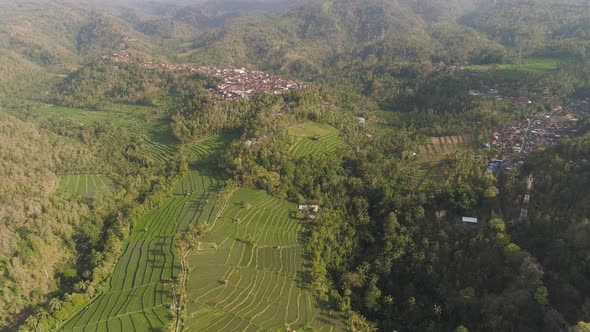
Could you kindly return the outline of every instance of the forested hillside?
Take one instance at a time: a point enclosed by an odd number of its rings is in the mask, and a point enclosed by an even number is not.
[[[310,1],[285,13],[261,22],[247,21],[235,24],[204,35],[193,43],[194,50],[188,49],[189,58],[207,59],[212,62],[226,64],[245,63],[257,59],[253,65],[267,69],[292,71],[296,74],[305,75],[321,74],[322,70],[332,67],[352,56],[371,61],[384,60],[379,57],[379,53],[405,61],[429,60],[442,49],[450,47],[457,53],[463,46],[438,43],[430,38],[428,26],[435,22],[453,22],[452,18],[460,11],[461,6],[455,6],[440,2],[430,3],[416,3],[408,1],[374,1],[368,2],[349,0],[345,1]],[[481,46],[501,48],[475,32],[461,31],[459,39],[463,39],[465,43],[477,43]],[[422,12],[432,13],[433,7],[440,11],[435,21],[422,16]],[[471,54],[469,49],[464,50],[471,62],[481,61],[476,54]],[[431,31],[438,31],[440,28],[433,27]],[[454,57],[449,61],[458,61]],[[370,56],[378,58],[370,60]]]
[[[514,48],[520,56],[529,55],[553,55],[567,57],[587,57],[590,44],[590,23],[588,19],[590,12],[590,5],[587,1],[579,0],[551,1],[523,1],[505,0],[491,2],[483,6],[461,18],[461,22],[478,30],[506,46]]]
[[[82,202],[64,202],[51,196],[59,180],[58,174],[77,171],[96,163],[96,159],[86,147],[63,140],[31,123],[26,123],[2,112],[0,116],[0,159],[2,160],[0,197],[2,202],[0,206],[0,233],[2,245],[0,249],[2,282],[2,298],[1,326],[18,318],[24,308],[32,303],[44,300],[44,296],[61,286],[55,276],[71,274],[70,265],[76,258],[77,253],[71,242],[85,223],[90,230],[94,227],[89,206]]]
[[[0,5],[0,331],[238,330],[337,331],[584,331],[590,319],[589,192],[590,43],[589,4],[582,0],[424,0],[363,0],[91,1],[1,1]]]

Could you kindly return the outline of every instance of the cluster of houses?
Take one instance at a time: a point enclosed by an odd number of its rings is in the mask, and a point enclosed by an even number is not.
[[[116,52],[109,55],[103,55],[102,54],[101,59],[106,60],[110,60],[111,62],[120,63],[127,63],[132,61],[133,59],[132,55],[127,51],[119,51],[121,52]]]
[[[219,81],[216,88],[211,91],[224,99],[232,100],[248,98],[253,95],[260,94],[281,94],[291,90],[300,90],[306,88],[307,86],[299,82],[269,75],[261,71],[251,71],[244,68],[236,69],[220,69],[213,67],[198,67],[194,70],[199,73],[217,78]]]
[[[231,100],[246,99],[254,95],[261,94],[281,94],[291,90],[298,90],[305,89],[307,86],[299,82],[270,75],[261,71],[252,71],[244,68],[234,69],[222,69],[214,67],[202,66],[195,66],[188,64],[167,64],[150,61],[142,63],[145,68],[190,73],[198,73],[216,78],[218,82],[216,87],[209,90],[214,94],[225,100]],[[115,63],[128,62],[134,60],[129,52],[124,51],[107,55],[103,55],[102,59],[110,60]]]
[[[496,174],[501,171],[510,172],[516,167],[521,166],[530,152],[535,150],[541,146],[553,145],[558,143],[561,138],[567,135],[576,133],[575,125],[580,115],[590,115],[590,100],[575,100],[569,107],[565,108],[559,105],[553,107],[551,111],[540,116],[496,129],[492,135],[491,142],[486,144],[487,147],[498,149],[500,153],[491,160],[486,169],[487,172]]]
[[[486,91],[472,90],[467,91],[469,96],[476,97],[487,97],[496,99],[498,101],[510,100],[516,104],[525,105],[529,105],[533,104],[532,97],[537,95],[533,93],[530,95],[519,95],[509,96],[500,90],[492,88]]]

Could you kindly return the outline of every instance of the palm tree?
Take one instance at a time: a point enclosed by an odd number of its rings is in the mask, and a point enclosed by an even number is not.
[[[58,298],[54,298],[50,300],[49,304],[49,308],[53,314],[54,313],[55,313],[61,309],[63,303]]]

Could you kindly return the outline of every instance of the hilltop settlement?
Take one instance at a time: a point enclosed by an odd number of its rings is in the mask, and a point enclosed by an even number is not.
[[[210,92],[224,100],[230,100],[247,99],[254,95],[263,94],[281,94],[293,90],[298,90],[305,89],[307,86],[303,83],[270,75],[261,71],[252,71],[245,68],[231,69],[224,69],[208,66],[196,66],[189,64],[166,64],[150,61],[146,62],[141,62],[143,66],[149,69],[167,70],[176,72],[197,73],[212,77],[218,80],[215,88],[210,89]],[[124,51],[102,56],[102,60],[109,60],[114,63],[127,63],[133,61],[138,61],[139,59],[132,56],[129,52]]]

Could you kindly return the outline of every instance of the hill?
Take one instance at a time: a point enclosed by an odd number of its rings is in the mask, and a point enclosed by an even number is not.
[[[389,1],[373,0],[369,1],[342,0],[338,1],[310,1],[284,12],[272,15],[265,19],[250,20],[242,19],[227,26],[204,33],[193,42],[180,48],[178,57],[180,62],[195,62],[225,67],[248,67],[312,81],[325,81],[342,89],[347,88],[375,99],[383,108],[394,108],[393,101],[396,97],[411,92],[440,62],[446,65],[461,64],[483,64],[506,60],[511,51],[474,29],[458,24],[453,17],[463,12],[442,2],[416,2],[404,0]],[[439,13],[433,18],[425,14],[433,12],[425,5],[438,7]]]
[[[374,0],[370,1],[343,0],[339,1],[309,1],[288,11],[261,21],[253,21],[243,20],[227,27],[205,34],[197,39],[187,53],[189,59],[209,59],[220,64],[234,64],[241,63],[262,66],[266,69],[283,70],[306,64],[323,68],[339,58],[356,50],[375,54],[376,50],[366,47],[372,45],[383,45],[395,40],[417,42],[421,45],[432,41],[428,27],[435,23],[444,22],[452,23],[455,16],[465,10],[465,6],[441,1],[417,2],[403,0],[389,1]],[[465,38],[472,40],[480,39],[479,44],[486,44],[485,37],[472,30]],[[412,59],[410,54],[411,50],[407,50],[400,58]],[[432,49],[421,56],[426,60],[436,49]],[[434,41],[435,47],[444,49],[446,45]],[[397,47],[389,52],[400,51],[404,44]],[[435,7],[438,13],[432,14]],[[455,47],[462,45],[449,45]]]
[[[506,46],[515,48],[520,55],[554,55],[564,57],[584,57],[588,55],[588,48],[590,44],[590,24],[588,20],[590,13],[590,5],[587,1],[579,0],[551,0],[547,1],[535,0],[530,1],[504,0],[491,3],[481,6],[472,12],[462,17],[459,21],[483,33]]]

